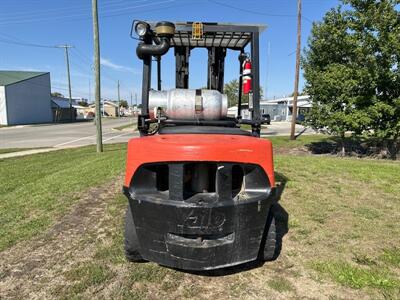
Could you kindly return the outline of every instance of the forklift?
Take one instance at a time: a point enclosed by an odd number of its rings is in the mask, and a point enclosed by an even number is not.
[[[184,22],[152,22],[135,20],[132,25],[131,35],[139,40],[136,50],[137,57],[143,61],[142,96],[141,113],[138,117],[139,138],[133,138],[128,142],[125,179],[123,191],[129,202],[125,217],[125,255],[130,262],[150,261],[172,268],[197,271],[219,269],[254,261],[269,261],[277,258],[282,247],[273,206],[277,202],[274,172],[272,144],[269,140],[260,137],[260,131],[263,121],[260,114],[259,51],[259,35],[266,27],[262,25],[245,25],[226,23]],[[225,58],[228,50],[238,52],[239,87],[237,113],[231,117],[227,116],[228,100],[224,92],[224,76]],[[189,64],[190,52],[195,48],[203,48],[208,54],[207,88],[189,89]],[[161,89],[161,58],[170,50],[175,52],[175,89],[166,90]],[[246,119],[242,117],[242,94],[247,94],[250,117]],[[157,89],[151,88],[152,68],[153,62],[157,68]],[[241,124],[247,124],[251,131],[240,129]],[[245,52],[250,47],[250,53]]]

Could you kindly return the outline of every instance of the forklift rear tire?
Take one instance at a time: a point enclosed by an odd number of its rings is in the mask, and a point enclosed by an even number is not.
[[[271,261],[276,260],[279,255],[281,251],[282,241],[282,237],[277,228],[277,223],[276,216],[274,212],[274,207],[271,207],[269,218],[268,217],[267,229],[265,233],[265,241],[264,246],[260,254],[261,260],[266,261]]]
[[[138,240],[131,210],[130,206],[128,205],[125,216],[125,228],[124,237],[125,245],[124,243],[125,249],[125,255],[128,261],[135,262],[142,262],[144,261],[139,251],[139,244]]]

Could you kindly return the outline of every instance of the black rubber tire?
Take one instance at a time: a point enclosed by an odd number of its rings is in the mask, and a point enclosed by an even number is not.
[[[124,239],[124,243],[125,255],[128,261],[135,262],[142,262],[144,261],[139,251],[140,248],[138,239],[137,237],[135,225],[133,219],[132,213],[129,204],[125,215],[125,224]]]
[[[282,243],[282,236],[279,231],[277,227],[277,222],[276,215],[274,212],[273,206],[268,217],[264,240],[263,247],[260,252],[260,256],[261,260],[266,261],[272,261],[276,259],[279,255],[281,251]]]

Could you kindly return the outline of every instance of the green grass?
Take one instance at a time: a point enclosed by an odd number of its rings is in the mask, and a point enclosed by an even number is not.
[[[59,299],[81,299],[84,292],[88,289],[99,286],[114,277],[115,275],[107,266],[98,264],[93,262],[83,262],[74,265],[67,271],[62,274],[64,278],[68,283],[68,285],[62,285],[54,287],[52,293],[52,297],[56,297]]]
[[[287,298],[355,298],[387,298],[398,299],[400,295],[400,228],[398,224],[398,213],[400,209],[400,162],[364,159],[342,158],[331,156],[298,156],[277,154],[274,159],[277,179],[285,187],[279,203],[287,213],[289,231],[283,240],[283,252],[277,260],[257,268],[223,276],[201,276],[167,268],[151,263],[126,263],[123,250],[123,218],[127,203],[126,198],[120,193],[107,201],[106,212],[98,220],[99,235],[88,232],[82,234],[79,251],[86,254],[85,258],[61,257],[69,262],[59,274],[67,282],[54,287],[54,296],[69,298],[166,299],[203,297],[262,298],[274,298],[278,292]],[[65,150],[0,161],[0,179],[2,192],[0,206],[0,240],[4,249],[22,240],[28,239],[49,227],[56,220],[91,187],[113,179],[124,170],[125,145],[106,146],[105,154],[97,155],[92,147]],[[300,143],[295,147],[329,137],[314,135],[301,137],[294,143]],[[289,149],[293,145],[284,137],[272,137],[275,147]],[[48,283],[44,280],[37,282],[38,289]],[[307,294],[324,290],[323,294]]]
[[[353,288],[371,288],[380,291],[394,293],[391,297],[396,298],[396,289],[400,291],[400,282],[398,278],[400,255],[399,249],[391,245],[400,245],[400,230],[397,213],[400,209],[400,162],[364,159],[340,158],[329,156],[308,156],[276,155],[275,166],[280,180],[285,182],[285,189],[282,204],[289,214],[289,241],[295,245],[296,253],[304,259],[302,263],[312,266],[312,269],[338,283]]]
[[[245,130],[250,130],[251,131],[252,130],[252,126],[248,124],[241,124],[240,127],[240,129]]]
[[[389,249],[386,249],[382,252],[384,252],[380,258],[382,261],[391,266],[398,268],[400,268],[400,248],[393,248]]]
[[[1,186],[0,217],[0,251],[13,245],[18,241],[29,238],[46,229],[59,215],[63,213],[75,202],[80,198],[80,192],[84,191],[91,187],[99,185],[113,178],[123,170],[125,159],[125,145],[119,144],[115,145],[105,145],[105,153],[97,154],[93,146],[74,149],[63,150],[17,158],[12,158],[0,160],[0,182]]]
[[[355,266],[345,262],[315,262],[312,266],[314,269],[324,274],[330,275],[332,279],[343,285],[358,289],[366,287],[375,288],[385,290],[389,289],[400,288],[400,282],[396,275],[392,274],[386,270],[378,267],[370,268]]]

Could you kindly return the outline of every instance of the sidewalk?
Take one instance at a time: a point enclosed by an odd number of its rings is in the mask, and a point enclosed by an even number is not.
[[[13,152],[8,153],[0,154],[0,159],[1,159],[24,156],[33,154],[44,153],[59,150],[63,149],[61,148],[44,148],[40,149],[36,149],[26,150],[21,151]]]

